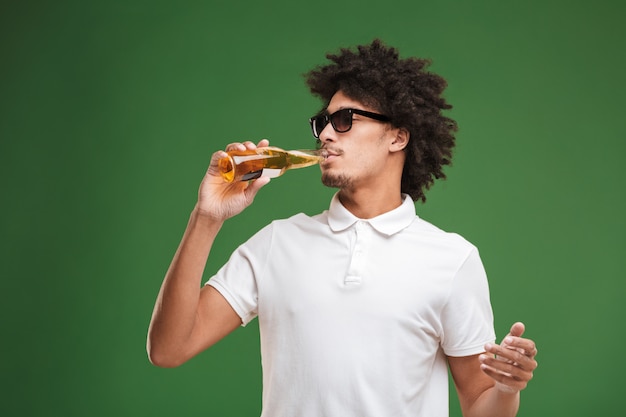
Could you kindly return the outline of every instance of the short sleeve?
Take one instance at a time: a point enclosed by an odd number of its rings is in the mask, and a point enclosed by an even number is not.
[[[220,292],[240,317],[244,327],[258,315],[258,288],[257,281],[265,268],[272,242],[272,224],[264,228],[235,250],[225,265],[212,277],[207,281],[206,285],[210,285]]]
[[[457,357],[475,355],[484,351],[484,343],[495,341],[495,335],[488,283],[485,271],[477,249],[473,247],[453,279],[449,297],[442,312],[442,346],[446,355]]]

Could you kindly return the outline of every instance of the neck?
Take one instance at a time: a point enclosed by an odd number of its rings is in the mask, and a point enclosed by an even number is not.
[[[398,190],[383,192],[366,190],[350,191],[352,190],[341,189],[338,196],[343,206],[354,215],[361,219],[370,219],[395,209],[402,204],[402,198],[401,194]]]
[[[394,152],[389,154],[384,166],[381,170],[385,175],[379,175],[373,174],[357,178],[346,187],[340,189],[338,196],[344,207],[354,215],[361,219],[370,219],[398,208],[402,204],[401,181],[405,156],[404,152]]]

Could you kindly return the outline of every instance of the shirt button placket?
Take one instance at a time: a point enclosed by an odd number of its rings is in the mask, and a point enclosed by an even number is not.
[[[364,250],[363,246],[366,232],[366,225],[363,221],[358,221],[355,226],[355,230],[356,236],[351,259],[350,265],[347,276],[345,277],[344,284],[347,286],[353,286],[362,284],[362,279],[364,264]]]

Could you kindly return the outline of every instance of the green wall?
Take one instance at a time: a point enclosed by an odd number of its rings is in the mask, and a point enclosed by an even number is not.
[[[307,120],[320,104],[307,93],[301,74],[324,61],[324,53],[379,37],[400,49],[401,54],[433,58],[433,69],[449,79],[448,100],[455,106],[450,115],[459,122],[458,147],[448,180],[436,184],[418,210],[421,216],[447,230],[456,231],[478,245],[490,278],[497,333],[503,337],[512,322],[522,319],[540,348],[536,376],[524,394],[520,416],[609,416],[621,409],[624,361],[618,359],[624,344],[625,167],[624,16],[624,2],[538,1],[514,2],[392,1],[383,2],[209,1],[21,1],[0,5],[0,117],[1,357],[1,416],[256,416],[260,407],[260,364],[256,321],[178,369],[164,370],[150,366],[145,353],[145,338],[154,299],[195,201],[197,188],[212,153],[233,141],[270,138],[274,145],[289,148],[312,147]],[[218,268],[236,246],[269,221],[301,211],[313,214],[325,209],[333,192],[320,185],[317,167],[287,173],[264,189],[251,208],[225,226],[207,269],[207,277]],[[452,416],[461,415],[453,398]]]

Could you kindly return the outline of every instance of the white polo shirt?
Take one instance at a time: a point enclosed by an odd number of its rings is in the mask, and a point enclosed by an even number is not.
[[[482,352],[485,343],[494,341],[493,319],[486,276],[476,248],[458,235],[444,232],[416,216],[413,200],[405,194],[403,204],[394,210],[369,220],[358,219],[343,207],[335,194],[329,210],[313,217],[301,214],[271,223],[238,248],[224,267],[208,282],[225,297],[246,324],[258,316],[260,329],[263,376],[263,417],[317,417],[322,416],[353,417],[410,416],[436,417],[448,415],[448,376],[446,356],[467,356]]]

